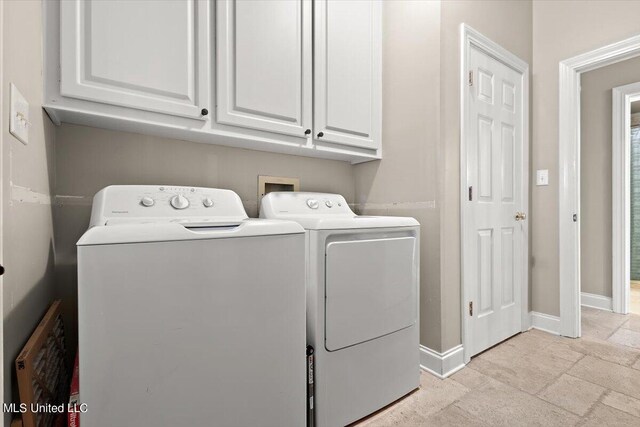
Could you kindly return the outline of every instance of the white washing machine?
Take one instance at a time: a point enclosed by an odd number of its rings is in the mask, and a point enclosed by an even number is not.
[[[306,422],[305,301],[304,230],[296,222],[248,219],[239,197],[232,191],[219,189],[163,186],[109,186],[95,195],[90,228],[78,242],[78,295],[80,399],[89,409],[81,415],[83,427],[139,426],[146,427],[171,426],[247,426],[300,427]]]
[[[318,427],[344,426],[370,414],[419,387],[419,328],[418,324],[419,284],[419,224],[414,218],[398,217],[372,217],[355,215],[341,195],[316,193],[274,192],[262,197],[261,218],[295,220],[307,230],[307,342],[315,349],[315,420]]]

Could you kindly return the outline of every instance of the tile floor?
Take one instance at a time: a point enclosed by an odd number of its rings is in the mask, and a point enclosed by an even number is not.
[[[407,426],[574,426],[640,426],[640,315],[621,315],[583,307],[583,338],[569,339],[534,330],[516,336],[474,358],[465,368],[442,381],[427,373],[421,373],[421,388],[389,407],[358,423],[358,427]]]

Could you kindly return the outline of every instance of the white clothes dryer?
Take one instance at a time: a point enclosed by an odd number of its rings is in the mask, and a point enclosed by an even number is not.
[[[318,427],[344,426],[368,415],[400,398],[419,386],[419,331],[418,312],[419,290],[419,224],[414,218],[356,216],[342,195],[332,194],[292,192],[272,192],[263,197],[261,204],[261,218],[295,220],[307,230],[307,341],[315,350],[315,422]]]

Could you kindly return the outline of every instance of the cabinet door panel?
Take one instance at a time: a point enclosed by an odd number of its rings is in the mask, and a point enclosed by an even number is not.
[[[315,0],[315,38],[314,77],[315,81],[314,106],[314,132],[316,137],[321,131],[323,135],[317,140],[359,147],[375,149],[379,147],[381,117],[381,3],[375,0]]]
[[[217,2],[217,121],[223,123],[304,137],[306,129],[311,127],[311,9],[309,0],[248,1],[222,0]]]
[[[205,1],[190,0],[186,1],[116,1],[74,0],[61,2],[61,94],[66,96],[151,111],[196,118],[200,118],[208,96],[207,72],[209,7]]]

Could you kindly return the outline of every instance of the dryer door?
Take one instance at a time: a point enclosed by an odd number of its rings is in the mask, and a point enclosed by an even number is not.
[[[389,334],[412,325],[417,321],[417,286],[416,237],[401,237],[366,240],[355,240],[331,242],[326,246],[325,331],[325,346],[328,351],[333,351]]]

